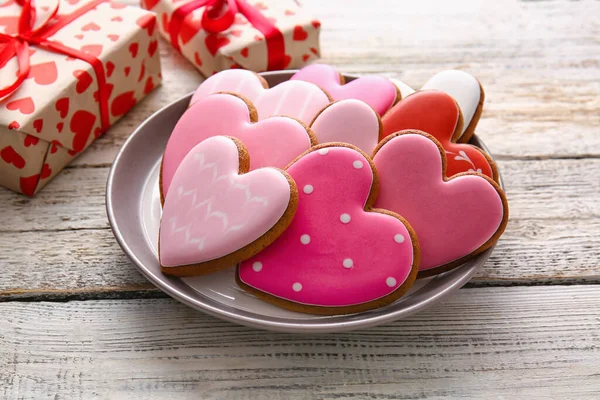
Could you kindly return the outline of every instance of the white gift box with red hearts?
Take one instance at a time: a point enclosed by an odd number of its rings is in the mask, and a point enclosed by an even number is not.
[[[85,61],[29,44],[29,73],[18,89],[0,101],[0,185],[31,196],[35,193],[102,134],[102,119],[98,91],[98,79],[92,65]],[[97,58],[101,63],[105,73],[108,112],[105,127],[112,125],[156,86],[161,83],[161,75],[155,14],[144,10],[106,1],[100,2],[53,34],[49,39]],[[13,0],[0,3],[0,34],[17,35],[19,16],[24,8]],[[67,17],[82,7],[91,7],[92,0],[59,0],[57,18]],[[19,70],[19,64],[14,57],[0,68],[0,88],[10,85]],[[37,0],[35,5],[39,14],[53,5],[51,0]]]
[[[262,14],[283,36],[283,47],[282,62],[277,63],[278,68],[270,68],[269,57],[278,56],[269,52],[265,34],[251,23],[242,12],[237,12],[231,26],[221,32],[207,32],[202,25],[203,14],[208,10],[203,6],[188,12],[178,24],[177,34],[174,38],[177,42],[175,47],[206,77],[225,69],[240,68],[258,72],[276,69],[289,69],[298,68],[310,61],[318,60],[320,52],[319,41],[320,21],[316,19],[294,0],[244,0],[246,4],[252,7],[254,12]],[[175,11],[199,0],[141,0],[141,6],[156,13],[160,32],[171,44],[173,39],[169,28],[173,23]]]

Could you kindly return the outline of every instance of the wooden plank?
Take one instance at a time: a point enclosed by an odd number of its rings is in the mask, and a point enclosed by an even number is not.
[[[504,160],[499,162],[500,171],[504,180],[509,201],[511,219],[586,219],[600,217],[600,203],[597,198],[600,191],[600,159],[549,159],[540,161],[522,160]],[[105,207],[105,187],[109,168],[68,168],[34,198],[30,199],[6,190],[0,190],[0,204],[10,207],[11,213],[4,217],[0,232],[43,230],[92,229],[109,227]]]
[[[352,333],[304,336],[263,332],[214,319],[169,299],[54,303],[1,303],[0,310],[4,322],[0,326],[0,389],[3,398],[141,398],[145,399],[222,398],[324,399],[395,398],[565,398],[596,399],[600,389],[600,294],[595,286],[464,289],[443,303],[407,319],[385,326]]]
[[[495,2],[454,1],[444,6],[433,0],[423,1],[410,7],[400,7],[392,0],[375,0],[350,6],[340,0],[326,2],[311,0],[304,3],[322,19],[322,62],[335,65],[345,72],[359,74],[375,73],[402,79],[418,88],[434,73],[451,68],[465,69],[479,77],[486,91],[486,105],[478,132],[495,154],[508,158],[600,156],[600,136],[597,128],[600,123],[600,62],[597,51],[597,40],[600,30],[595,17],[600,14],[600,3],[588,1],[578,2],[525,2],[514,0]],[[75,165],[107,165],[112,162],[120,146],[135,127],[156,110],[194,89],[202,79],[191,64],[173,50],[165,41],[161,41],[160,48],[163,65],[164,85],[140,104],[76,161]],[[358,29],[349,29],[348,21],[369,21]],[[131,4],[137,4],[138,0],[127,0]]]
[[[93,229],[52,232],[42,231],[26,232],[15,235],[8,235],[3,239],[0,257],[4,279],[0,280],[0,300],[23,299],[47,299],[121,297],[128,298],[141,292],[154,290],[152,285],[143,278],[119,247],[109,229]],[[470,286],[555,284],[590,283],[600,283],[600,218],[567,220],[513,220],[508,226],[494,253],[481,272],[477,274],[469,284]]]
[[[76,168],[68,170],[34,199],[28,199],[7,191],[0,191],[0,203],[7,205],[11,211],[3,219],[3,225],[0,229],[0,264],[7,279],[0,280],[0,298],[13,298],[47,296],[60,298],[64,296],[128,296],[128,293],[152,289],[151,285],[138,273],[117,244],[108,226],[104,208],[104,188],[107,168]],[[511,218],[506,232],[484,270],[472,281],[471,285],[495,285],[555,283],[600,282],[600,203],[598,197],[600,182],[592,171],[600,171],[600,160],[577,160],[505,161],[501,163],[511,207]]]

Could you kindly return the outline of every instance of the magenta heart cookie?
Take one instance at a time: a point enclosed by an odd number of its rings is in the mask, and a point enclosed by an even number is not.
[[[400,98],[400,92],[392,82],[385,78],[376,76],[367,76],[358,78],[346,84],[343,78],[335,68],[324,64],[314,64],[304,67],[292,76],[291,80],[310,82],[324,89],[334,100],[353,99],[360,100],[368,104],[378,113],[382,115],[394,105]]]
[[[404,294],[414,281],[417,273],[419,253],[411,228],[397,214],[371,209],[377,193],[376,174],[368,157],[353,146],[319,145],[298,159],[286,170],[297,184],[299,192],[298,209],[289,227],[278,240],[257,255],[241,264],[238,269],[238,285],[268,302],[296,311],[328,315],[358,312],[389,304]]]
[[[508,217],[508,207],[504,193],[494,181],[484,175],[471,173],[460,174],[450,179],[445,179],[445,157],[443,148],[432,136],[416,131],[403,131],[385,138],[376,149],[373,160],[379,173],[380,193],[374,206],[401,214],[415,230],[420,245],[421,259],[419,276],[427,276],[450,269],[459,265],[493,245],[504,231]]]
[[[338,142],[348,143],[353,145],[370,155],[377,145],[380,139],[382,131],[382,126],[380,118],[376,111],[367,104],[359,100],[350,99],[338,101],[329,105],[320,112],[312,123],[311,128],[319,143]]]
[[[207,139],[194,147],[184,158],[173,178],[171,190],[167,193],[163,209],[159,237],[159,255],[161,270],[168,275],[185,276],[206,274],[235,264],[254,255],[274,241],[286,228],[294,215],[297,203],[297,189],[292,179],[283,171],[273,168],[262,168],[248,172],[248,153],[240,141],[223,136],[216,136]]]
[[[196,90],[191,100],[191,104],[213,93],[226,92],[238,94],[250,100],[256,108],[259,120],[276,115],[283,115],[295,118],[306,124],[310,123],[319,111],[332,101],[326,92],[317,86],[308,82],[296,81],[287,81],[279,84],[269,89],[265,81],[260,76],[253,72],[245,70],[234,69],[222,71],[208,78]]]
[[[311,147],[316,141],[303,124],[291,118],[283,117],[272,117],[256,122],[256,113],[253,106],[237,96],[226,94],[214,94],[195,102],[182,116],[173,130],[166,147],[161,168],[161,191],[163,199],[168,192],[174,175],[180,163],[193,147],[207,138],[218,135],[226,135],[238,138],[246,147],[250,154],[250,170],[267,166],[284,168],[298,156]]]

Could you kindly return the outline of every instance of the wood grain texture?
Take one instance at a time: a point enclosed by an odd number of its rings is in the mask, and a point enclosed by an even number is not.
[[[91,295],[100,293],[127,292],[152,289],[151,285],[138,273],[119,247],[109,229],[104,208],[104,187],[108,170],[104,168],[69,168],[34,199],[28,199],[8,191],[0,191],[0,203],[8,205],[14,211],[3,218],[0,234],[4,237],[0,245],[11,251],[0,252],[0,257],[5,279],[0,280],[0,297],[5,299],[27,297],[38,295],[67,296],[72,294]],[[555,283],[600,282],[600,180],[596,178],[600,172],[600,160],[592,159],[506,160],[499,162],[505,180],[511,215],[509,225],[496,250],[481,273],[472,281],[471,285],[495,285]]]
[[[189,399],[260,398],[285,399],[440,398],[444,397],[473,399],[494,398],[596,399],[600,388],[600,292],[592,286],[463,289],[443,304],[399,322],[369,330],[343,334],[304,336],[264,332],[238,326],[209,317],[168,299],[70,302],[66,303],[1,303],[0,312],[4,321],[0,326],[0,397],[10,399],[25,397],[62,399],[117,398],[154,399]]]
[[[3,277],[0,281],[0,301],[42,297],[47,299],[112,297],[130,297],[132,292],[157,290],[141,276],[118,245],[109,229],[85,229],[56,232],[25,232],[18,235],[8,235],[2,244],[12,251],[0,254],[0,263],[3,267]],[[600,283],[600,220],[595,218],[582,220],[513,220],[483,270],[474,277],[468,286],[556,284]]]
[[[498,163],[506,188],[507,195],[510,203],[511,219],[587,219],[600,217],[600,179],[600,159],[549,159],[547,160],[502,160]],[[78,229],[93,229],[109,227],[105,207],[105,187],[109,169],[102,167],[96,168],[68,168],[34,198],[28,198],[6,190],[0,190],[0,204],[10,207],[12,212],[4,217],[0,232],[16,232],[42,230],[47,231]]]

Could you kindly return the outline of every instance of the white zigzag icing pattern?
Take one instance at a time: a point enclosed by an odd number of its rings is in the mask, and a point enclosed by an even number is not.
[[[197,244],[200,251],[204,249],[206,238],[206,234],[199,238],[195,238],[191,237],[190,230],[194,224],[200,224],[213,217],[222,220],[224,232],[223,235],[243,229],[245,225],[241,224],[229,226],[229,217],[226,213],[217,209],[213,210],[216,200],[214,194],[206,199],[198,202],[198,189],[195,188],[187,191],[181,186],[177,188],[177,192],[179,199],[190,196],[192,205],[191,211],[202,207],[206,207],[206,213],[201,221],[195,220],[189,221],[180,227],[176,216],[169,219],[171,236],[184,231],[185,244]],[[207,163],[203,153],[198,153],[193,155],[195,161],[198,161],[198,173],[209,170],[213,173],[211,183],[215,183],[223,180],[227,180],[229,184],[228,192],[235,190],[240,190],[244,192],[244,203],[242,207],[246,206],[250,202],[258,203],[265,207],[269,206],[266,198],[258,196],[253,196],[249,185],[244,185],[236,181],[235,176],[228,174],[219,175],[218,163]]]

